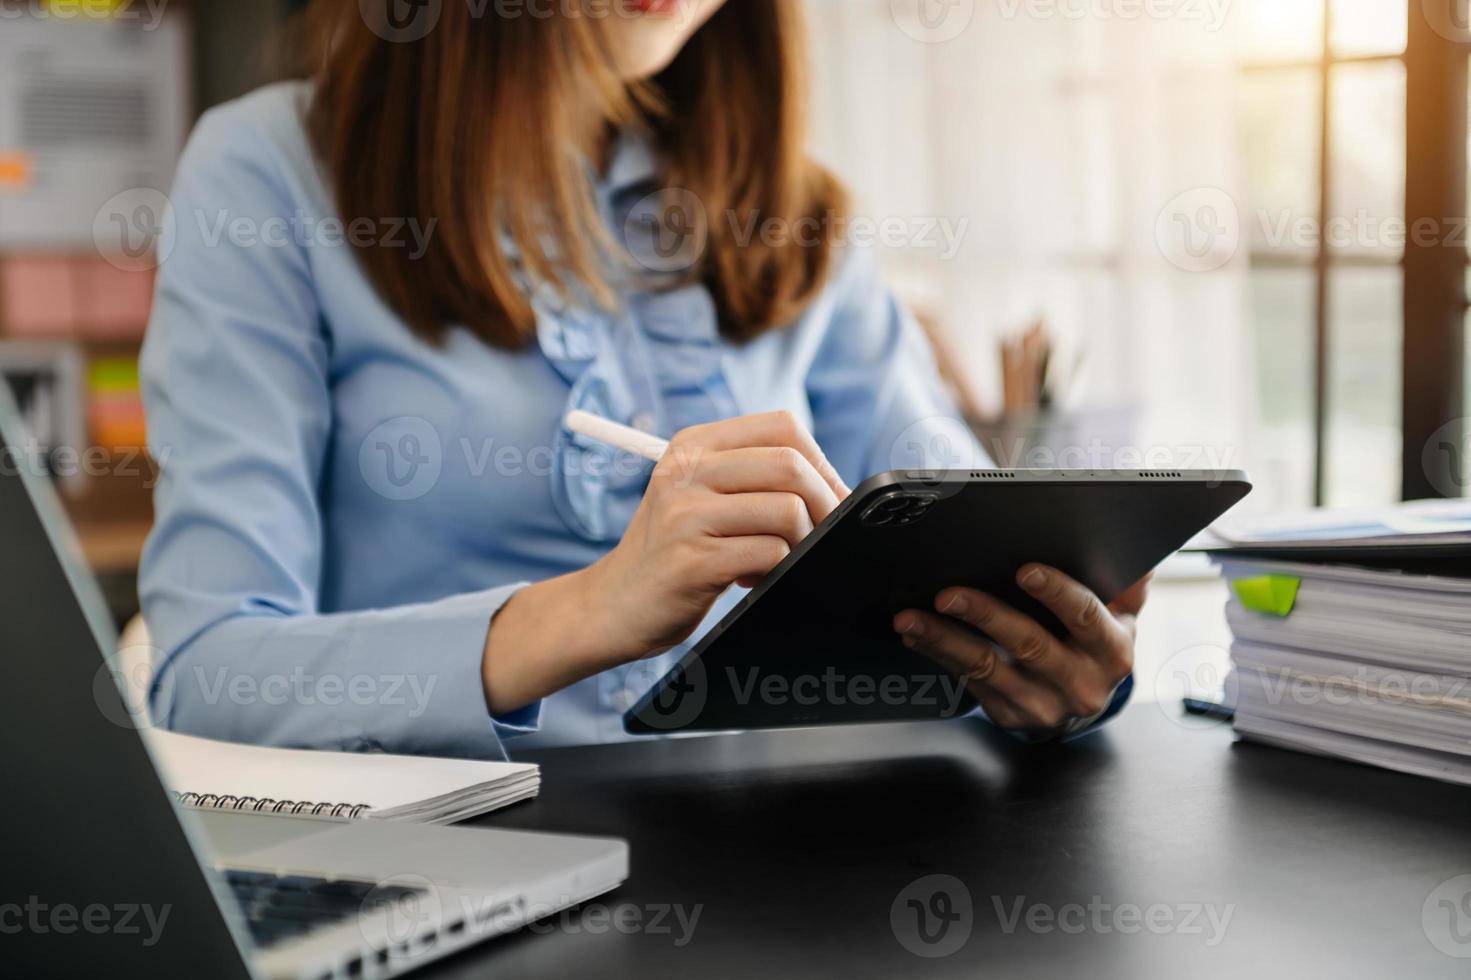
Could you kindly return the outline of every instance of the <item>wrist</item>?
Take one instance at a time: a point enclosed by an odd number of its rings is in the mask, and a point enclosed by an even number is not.
[[[596,565],[521,589],[497,612],[490,625],[482,660],[482,672],[488,706],[496,715],[519,709],[587,677],[646,655],[626,642],[627,631],[620,623],[606,567]]]
[[[572,608],[575,612],[568,620],[577,636],[575,641],[595,668],[592,674],[647,657],[653,651],[638,642],[629,626],[628,618],[620,609],[620,597],[624,592],[616,584],[616,573],[610,555],[568,576],[574,595]]]

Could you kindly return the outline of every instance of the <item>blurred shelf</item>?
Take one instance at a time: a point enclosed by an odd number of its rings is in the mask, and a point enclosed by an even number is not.
[[[121,631],[132,618],[138,614],[140,606],[137,588],[137,571],[145,540],[150,529],[150,522],[143,520],[118,519],[105,521],[99,520],[74,522],[83,555],[95,577],[115,628]]]
[[[118,520],[114,521],[90,521],[79,523],[76,528],[84,556],[90,567],[97,573],[135,573],[142,553],[144,543],[151,527],[150,522],[139,520]]]

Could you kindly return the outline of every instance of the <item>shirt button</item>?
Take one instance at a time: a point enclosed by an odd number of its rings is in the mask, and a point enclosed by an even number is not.
[[[656,426],[656,421],[651,413],[641,412],[634,416],[631,422],[632,427],[648,434],[653,434]]]
[[[612,702],[615,709],[621,712],[625,712],[631,708],[637,702],[637,698],[633,691],[626,688],[622,688],[613,693]]]

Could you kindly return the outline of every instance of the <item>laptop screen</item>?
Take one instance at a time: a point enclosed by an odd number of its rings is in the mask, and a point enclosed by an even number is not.
[[[17,496],[23,493],[41,530],[59,561],[63,573],[92,633],[98,651],[110,651],[115,647],[117,635],[100,588],[88,569],[79,543],[50,480],[47,456],[49,448],[26,431],[6,385],[0,383],[0,477],[17,484]],[[5,513],[6,524],[22,519],[20,514]]]
[[[0,685],[0,794],[7,800],[6,833],[0,835],[0,868],[4,869],[0,916],[22,928],[3,937],[5,975],[175,975],[247,977],[240,949],[217,905],[216,893],[159,778],[117,684],[109,658],[115,639],[98,587],[88,571],[40,460],[30,448],[7,389],[0,383],[0,658],[5,678]]]

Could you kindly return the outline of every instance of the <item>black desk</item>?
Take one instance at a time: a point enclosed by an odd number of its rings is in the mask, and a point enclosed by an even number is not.
[[[1447,879],[1471,873],[1471,790],[1248,744],[1234,745],[1226,727],[1184,729],[1157,705],[1134,705],[1101,735],[1064,747],[1026,748],[971,723],[891,726],[697,739],[538,753],[545,780],[540,801],[485,819],[485,825],[622,836],[632,843],[633,875],[622,889],[547,926],[493,942],[432,968],[428,976],[523,978],[639,977],[1148,977],[1471,977],[1471,959],[1453,959],[1433,946],[1432,935],[1471,957],[1471,898],[1466,898],[1454,934],[1449,910],[1430,894]],[[939,944],[965,943],[947,958],[921,958],[916,914],[901,893],[919,878],[954,875],[947,892],[952,916],[970,895],[971,923],[954,922]],[[673,905],[699,917],[686,944]],[[1206,906],[1227,919],[1223,939]],[[665,932],[645,929],[663,909]],[[1020,901],[1027,912],[1006,931]]]

